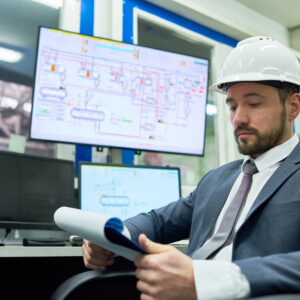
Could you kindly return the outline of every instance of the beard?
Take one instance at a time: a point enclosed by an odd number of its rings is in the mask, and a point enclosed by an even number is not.
[[[279,144],[280,141],[283,137],[285,133],[286,113],[285,106],[280,116],[280,124],[275,128],[271,129],[267,133],[261,134],[257,129],[245,126],[245,125],[238,126],[234,131],[234,135],[237,143],[239,152],[242,154],[252,156],[261,154],[269,150],[275,146]],[[249,143],[245,138],[239,141],[238,136],[239,131],[246,131],[254,134],[257,140],[253,143]]]

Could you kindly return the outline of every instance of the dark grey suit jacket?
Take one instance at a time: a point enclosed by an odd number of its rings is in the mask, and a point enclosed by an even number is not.
[[[237,232],[234,240],[232,260],[240,267],[250,283],[252,296],[281,293],[300,293],[300,142],[293,151],[281,164],[262,189],[249,212],[244,223]],[[215,224],[220,212],[241,169],[242,159],[227,164],[207,173],[198,184],[196,189],[186,198],[182,198],[160,209],[154,210],[149,213],[136,216],[125,221],[133,239],[137,240],[139,234],[144,233],[152,240],[162,243],[168,243],[190,237],[190,241],[187,254],[191,256],[196,250],[204,244]]]

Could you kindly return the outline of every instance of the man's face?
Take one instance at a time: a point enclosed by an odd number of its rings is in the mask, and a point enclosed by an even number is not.
[[[255,83],[238,83],[231,86],[227,92],[227,101],[230,111],[230,116],[231,122],[234,128],[234,133],[240,153],[251,156],[254,158],[289,139],[292,135],[289,129],[285,106],[281,103],[277,89],[269,86]]]

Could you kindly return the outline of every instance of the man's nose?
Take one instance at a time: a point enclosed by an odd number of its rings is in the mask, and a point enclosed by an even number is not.
[[[232,122],[235,129],[236,127],[244,124],[248,124],[249,120],[248,115],[245,109],[241,107],[237,107],[233,117],[232,120]]]

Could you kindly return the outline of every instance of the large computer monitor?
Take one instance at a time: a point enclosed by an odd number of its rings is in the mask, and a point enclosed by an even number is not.
[[[196,155],[203,155],[204,149],[208,73],[209,63],[206,59],[135,45],[54,29],[42,27],[39,32],[36,60],[34,89],[30,131],[30,139],[60,142],[143,150]]]
[[[130,165],[116,165],[93,163],[79,162],[79,192],[80,208],[84,210],[96,212],[111,216],[117,217],[123,220],[143,212],[147,212],[155,208],[159,208],[179,199],[181,195],[180,182],[180,168],[162,167],[134,166]]]
[[[10,152],[0,151],[0,228],[8,228],[13,229],[17,228],[32,229],[58,229],[54,223],[53,216],[56,209],[62,206],[78,207],[78,200],[75,199],[74,190],[74,164],[72,161],[21,154]]]

